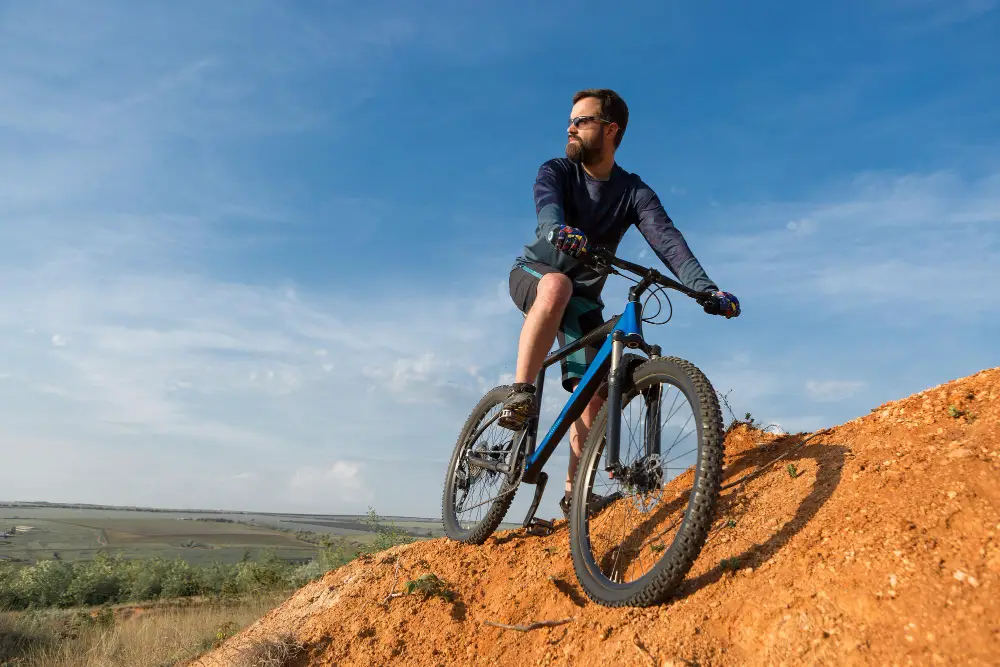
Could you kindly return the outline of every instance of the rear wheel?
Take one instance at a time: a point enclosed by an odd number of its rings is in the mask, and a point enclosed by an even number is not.
[[[676,357],[663,357],[630,367],[623,389],[621,412],[620,468],[610,474],[604,469],[608,404],[599,411],[583,450],[574,481],[569,528],[573,564],[582,587],[592,600],[604,606],[649,606],[664,600],[687,574],[705,542],[713,519],[721,481],[723,457],[723,434],[722,415],[716,393],[705,375],[692,364]],[[585,497],[591,501],[588,507],[583,507]]]
[[[510,392],[510,386],[500,386],[491,390],[477,404],[463,426],[448,466],[442,498],[442,516],[445,532],[450,539],[472,544],[482,544],[499,526],[510,506],[519,483],[523,456],[524,431],[512,431],[497,424],[504,400]],[[479,466],[470,461],[470,455],[506,466],[510,472],[498,471]]]

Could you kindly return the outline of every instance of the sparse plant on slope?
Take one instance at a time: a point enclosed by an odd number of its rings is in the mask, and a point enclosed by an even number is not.
[[[731,419],[726,428],[727,433],[737,426],[741,425],[745,425],[752,429],[767,432],[772,430],[778,428],[776,424],[765,424],[755,419],[750,411],[745,412],[742,419],[737,418],[734,411],[728,401],[728,396],[731,391],[724,393],[716,392],[722,405],[730,415]]]
[[[449,586],[448,582],[442,579],[433,573],[426,573],[413,580],[407,581],[404,585],[404,590],[407,595],[418,593],[422,594],[424,600],[434,596],[438,596],[449,602],[453,601],[455,597],[455,593]]]

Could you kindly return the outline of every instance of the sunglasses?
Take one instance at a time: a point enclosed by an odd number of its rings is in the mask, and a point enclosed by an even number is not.
[[[607,124],[611,124],[611,122],[598,117],[592,116],[578,116],[570,119],[569,124],[577,128],[585,121],[594,121],[600,123]]]

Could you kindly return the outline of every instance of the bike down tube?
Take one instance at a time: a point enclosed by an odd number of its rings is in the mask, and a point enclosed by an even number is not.
[[[620,331],[623,336],[641,336],[641,321],[639,313],[639,303],[630,301],[612,331],[612,335],[607,337],[573,393],[545,436],[531,455],[526,458],[524,481],[532,484],[558,444],[566,434],[570,426],[583,412],[586,406],[596,392],[609,368],[612,360],[612,340],[614,333]],[[609,414],[609,421],[620,421],[620,409]]]

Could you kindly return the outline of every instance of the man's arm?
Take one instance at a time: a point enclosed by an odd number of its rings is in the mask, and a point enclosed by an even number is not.
[[[656,193],[640,179],[635,197],[635,202],[638,219],[638,228],[655,253],[666,266],[686,287],[698,291],[717,291],[718,287],[709,277],[690,249],[680,231],[676,228],[664,209]]]
[[[534,186],[534,196],[538,221],[537,232],[539,238],[546,239],[550,231],[557,230],[566,224],[563,203],[563,174],[559,173],[551,161],[550,161],[545,163],[539,168]]]

